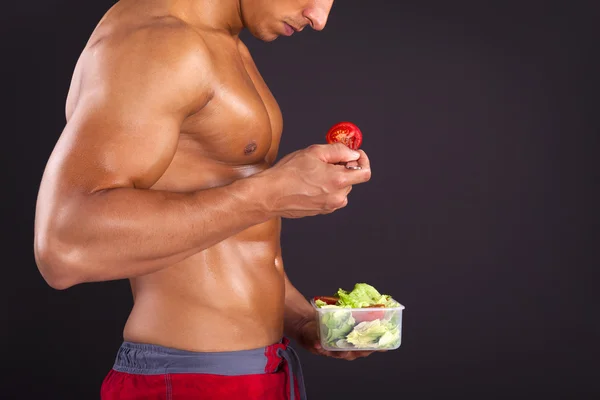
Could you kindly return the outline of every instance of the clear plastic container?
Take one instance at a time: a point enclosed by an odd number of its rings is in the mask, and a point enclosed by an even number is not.
[[[402,313],[405,307],[400,304],[396,307],[384,308],[318,308],[313,299],[311,303],[316,311],[320,342],[323,349],[331,351],[362,351],[391,350],[398,349],[401,343],[402,319]]]

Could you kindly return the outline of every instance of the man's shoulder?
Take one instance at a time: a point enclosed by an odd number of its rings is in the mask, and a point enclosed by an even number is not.
[[[72,93],[85,93],[83,97],[94,101],[114,103],[116,98],[127,99],[129,103],[146,101],[166,105],[172,109],[193,111],[201,108],[213,94],[212,83],[215,70],[206,44],[201,36],[184,23],[174,18],[156,18],[149,22],[132,24],[116,23],[98,27],[79,60],[72,81],[77,89]]]
[[[142,62],[151,65],[158,65],[187,68],[192,67],[200,67],[204,69],[210,67],[210,53],[202,35],[184,22],[174,17],[165,16],[133,25],[121,26],[115,25],[106,30],[95,40],[91,42],[88,50],[100,58],[111,63],[118,61],[128,63]]]

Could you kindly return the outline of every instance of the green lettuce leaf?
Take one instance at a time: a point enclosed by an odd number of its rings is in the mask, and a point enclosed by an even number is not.
[[[344,308],[362,308],[374,305],[382,305],[387,308],[399,307],[401,305],[389,295],[379,293],[374,287],[365,283],[357,283],[354,287],[352,291],[348,292],[340,288],[335,295],[338,299],[336,306]],[[316,300],[315,303],[316,307],[323,308],[330,305],[321,300]]]
[[[390,298],[389,296],[380,294],[374,287],[365,283],[357,283],[351,292],[347,292],[340,288],[337,293],[337,297],[339,297],[338,306],[349,308],[361,308],[377,304],[386,304]]]
[[[363,348],[393,348],[400,344],[400,332],[397,325],[392,324],[392,323],[379,320],[360,322],[346,337],[346,341],[356,347]]]
[[[322,324],[325,331],[321,333],[325,335],[325,339],[326,343],[331,344],[345,338],[345,337],[353,328],[356,322],[352,315],[352,312],[333,305],[326,305],[321,308],[337,308],[340,310],[327,312],[322,315]]]
[[[315,303],[316,306],[320,308],[327,305],[327,303],[321,300],[316,300]]]
[[[398,329],[390,330],[383,334],[380,338],[378,342],[378,348],[384,349],[395,348],[399,347],[400,343],[400,333]]]

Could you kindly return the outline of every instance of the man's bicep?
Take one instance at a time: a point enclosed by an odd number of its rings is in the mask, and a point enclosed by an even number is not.
[[[117,187],[150,187],[160,178],[172,160],[177,147],[181,123],[195,109],[199,107],[207,96],[199,71],[193,71],[195,67],[200,67],[198,60],[186,54],[172,54],[173,50],[160,43],[144,43],[136,48],[136,53],[128,58],[123,56],[127,49],[120,48],[107,51],[100,63],[86,66],[81,92],[75,110],[68,123],[53,156],[62,165],[65,179],[77,177],[75,184],[83,185],[85,190],[94,191]]]
[[[53,160],[62,164],[61,172],[65,174],[64,179],[73,181],[69,182],[69,186],[81,186],[84,190],[89,192],[118,187],[150,187],[164,172],[173,158],[177,145],[180,124],[174,115],[149,115],[137,112],[134,108],[127,107],[117,110],[113,106],[87,108],[83,103],[69,121],[52,156]]]

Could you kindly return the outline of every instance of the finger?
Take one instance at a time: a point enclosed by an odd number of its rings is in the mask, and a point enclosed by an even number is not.
[[[348,186],[338,191],[331,199],[330,207],[333,211],[338,210],[347,206],[349,202],[348,195],[352,189],[352,186]]]
[[[370,165],[370,161],[366,153],[362,150],[358,150],[360,157],[357,161],[358,166],[362,168],[360,169],[369,169],[369,171],[371,167]]]
[[[361,156],[359,152],[351,149],[344,145],[340,143],[336,143],[332,144],[316,145],[311,146],[311,147],[319,159],[320,159],[324,162],[332,164],[341,163],[345,163],[358,160]]]
[[[349,169],[360,169],[360,167],[358,163],[358,160],[354,161],[350,161],[344,164],[345,167]]]
[[[321,348],[314,348],[310,351],[314,354],[318,355],[327,356],[328,354],[326,353],[329,353],[325,350]]]
[[[341,351],[343,352],[330,352],[332,353],[332,357],[340,359],[345,359],[349,356],[350,352],[346,351]]]
[[[335,183],[340,187],[345,187],[367,182],[371,177],[371,173],[370,169],[366,168],[356,169],[357,170],[344,168],[343,170],[336,171],[339,175],[334,178]]]
[[[366,357],[373,353],[373,351],[351,351],[353,352],[348,352],[350,353],[347,359],[350,361]]]
[[[348,185],[352,185],[362,183],[369,181],[371,177],[371,173],[370,162],[368,158],[365,153],[361,150],[358,151],[363,153],[357,162],[360,169],[345,169],[338,172],[345,175],[345,179],[338,178],[337,182],[343,182]]]

